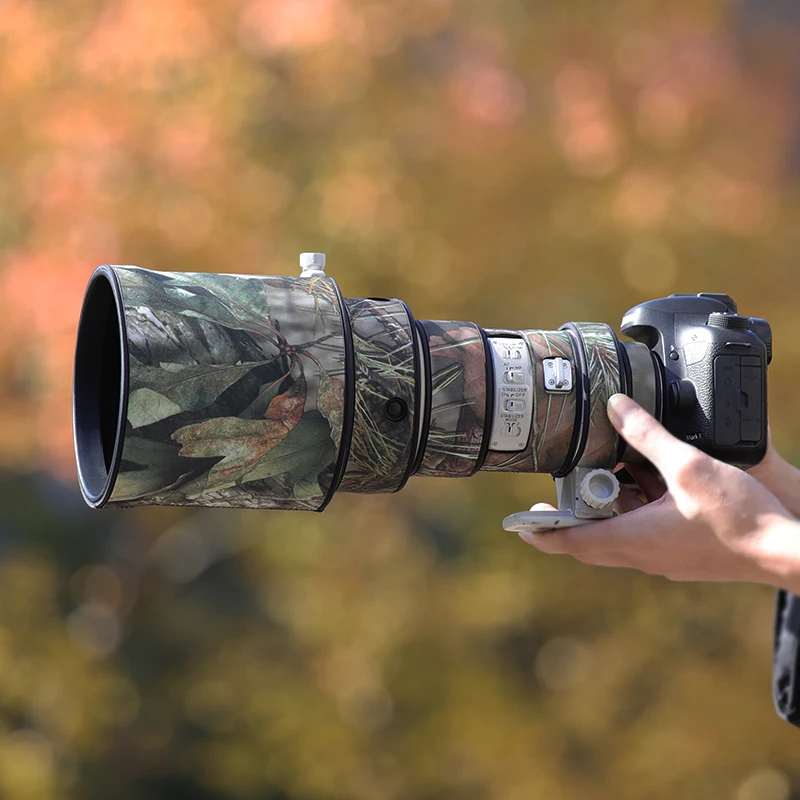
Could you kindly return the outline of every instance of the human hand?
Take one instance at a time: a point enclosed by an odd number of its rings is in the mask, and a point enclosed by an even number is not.
[[[628,443],[654,464],[667,484],[663,488],[656,476],[642,469],[632,469],[647,502],[642,504],[629,490],[622,492],[618,504],[623,513],[611,519],[549,533],[520,533],[521,538],[543,552],[568,554],[585,563],[603,566],[629,567],[675,580],[752,581],[783,587],[800,581],[800,526],[781,502],[753,476],[737,468],[714,459],[691,446],[678,440],[638,405],[625,395],[614,395],[607,404],[610,421]],[[538,503],[535,511],[553,507]]]

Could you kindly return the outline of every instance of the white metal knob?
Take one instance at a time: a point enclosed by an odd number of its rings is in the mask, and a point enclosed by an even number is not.
[[[299,265],[301,268],[301,277],[325,277],[326,254],[317,252],[305,252],[300,254],[299,259]]]
[[[579,490],[581,498],[589,507],[600,510],[609,508],[619,495],[620,487],[617,477],[610,470],[600,469],[595,469],[585,475],[580,485]]]

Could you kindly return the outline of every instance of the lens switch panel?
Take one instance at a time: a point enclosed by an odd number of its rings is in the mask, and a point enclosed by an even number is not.
[[[520,451],[525,448],[531,429],[533,405],[533,390],[532,367],[530,352],[525,341],[521,338],[503,337],[491,337],[491,342],[495,380],[494,413],[489,448],[495,451]]]

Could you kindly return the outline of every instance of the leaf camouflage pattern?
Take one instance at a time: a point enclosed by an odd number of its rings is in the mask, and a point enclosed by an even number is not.
[[[576,420],[576,388],[568,393],[549,393],[544,390],[543,359],[550,357],[563,357],[575,363],[572,341],[566,331],[529,330],[520,332],[490,331],[491,335],[522,333],[530,348],[534,366],[533,423],[531,437],[524,450],[516,453],[489,452],[481,469],[489,471],[540,472],[558,472],[563,466],[569,451]],[[604,408],[610,395],[620,391],[620,372],[614,334],[610,327],[601,323],[576,323],[581,331],[590,379],[590,424],[586,445],[579,466],[609,468],[615,466],[618,441],[618,435],[609,422]]]
[[[616,338],[609,325],[602,323],[575,323],[581,332],[585,347],[588,371],[590,378],[590,424],[586,447],[578,465],[586,467],[607,467],[615,465],[619,436],[609,421],[606,411],[607,400],[614,394],[621,391],[619,358],[616,345]]]
[[[344,299],[351,322],[355,357],[356,399],[353,436],[345,475],[339,490],[351,492],[392,492],[400,488],[408,468],[414,443],[415,397],[415,380],[413,335],[409,316],[404,304],[397,300]],[[401,399],[409,412],[399,421],[391,421],[385,414],[386,403],[393,398]]]
[[[424,455],[418,474],[437,477],[467,477],[475,471],[483,437],[486,408],[486,351],[480,329],[474,323],[453,321],[426,321],[421,322],[428,339],[431,364],[431,403],[430,428]]]
[[[155,272],[135,267],[113,267],[121,286],[129,353],[129,396],[122,459],[109,505],[125,506],[159,504],[316,510],[323,504],[330,488],[342,436],[344,351],[342,311],[331,279]]]
[[[223,457],[209,472],[209,479],[213,488],[222,489],[246,481],[249,473],[264,459],[271,459],[273,449],[285,439],[297,425],[303,416],[306,397],[305,381],[302,374],[290,386],[287,391],[273,399],[265,415],[266,419],[255,420],[232,417],[217,417],[203,422],[182,427],[172,434],[172,438],[182,445],[179,455],[191,458]]]

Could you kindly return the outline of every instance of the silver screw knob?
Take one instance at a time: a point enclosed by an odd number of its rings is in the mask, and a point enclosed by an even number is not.
[[[619,481],[614,473],[604,469],[594,469],[586,474],[579,488],[580,496],[589,507],[599,510],[610,508],[618,496],[620,491]]]
[[[326,257],[324,253],[314,252],[305,252],[300,254],[299,259],[299,265],[301,268],[301,277],[325,277]]]

